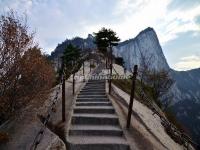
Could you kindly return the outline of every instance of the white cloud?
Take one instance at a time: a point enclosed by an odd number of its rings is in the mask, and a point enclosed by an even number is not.
[[[115,30],[121,39],[124,40],[135,37],[140,31],[150,26],[150,27],[154,27],[158,33],[159,35],[158,25],[162,24],[161,23],[160,20],[166,16],[167,12],[167,6],[169,2],[169,0],[161,0],[163,1],[157,0],[143,0],[145,1],[137,0],[125,0],[121,1],[117,1],[118,3],[117,7],[114,10],[114,14],[118,14],[115,16],[120,18],[118,22],[112,23],[110,24],[106,22],[105,22],[100,25],[105,25]],[[94,24],[95,25],[88,25],[87,27],[87,31],[94,29],[98,30],[97,27],[99,27],[99,23],[98,25]]]
[[[63,41],[67,38],[71,38],[75,36],[81,36],[86,37],[88,33],[96,32],[103,26],[113,29],[122,40],[124,40],[135,37],[139,32],[149,26],[154,28],[162,45],[163,45],[172,40],[177,38],[182,32],[194,31],[194,36],[200,34],[200,27],[194,21],[196,16],[200,15],[200,6],[197,5],[191,9],[177,9],[169,10],[168,5],[174,0],[83,0],[61,0],[57,1],[53,0],[0,0],[1,5],[0,7],[0,11],[7,8],[12,8],[21,12],[27,11],[28,17],[28,21],[33,30],[36,29],[36,39],[44,50],[49,53],[57,46],[57,44]],[[181,3],[185,3],[182,0]],[[179,66],[181,64],[175,64]]]
[[[196,68],[200,68],[200,56],[190,55],[192,56],[182,57],[179,62],[174,65],[174,68],[179,71],[183,71],[192,69]]]
[[[200,28],[195,22],[195,17],[199,15],[200,15],[200,6],[198,6],[192,9],[184,10],[182,10],[178,9],[171,12],[169,11],[167,11],[167,13],[163,19],[163,26],[161,26],[162,30],[161,35],[161,42],[164,43],[165,43],[176,38],[177,38],[178,34],[190,31],[200,32]]]
[[[169,41],[177,38],[180,33],[191,31],[200,32],[200,28],[194,21],[196,16],[200,15],[200,6],[196,6],[195,8],[191,9],[184,10],[180,9],[172,10],[168,10],[168,6],[173,0],[143,0],[144,1],[138,0],[124,0],[122,1],[117,1],[117,6],[114,10],[113,14],[120,18],[118,22],[110,23],[106,22],[102,22],[98,24],[91,24],[93,25],[88,24],[85,31],[90,32],[93,30],[98,30],[100,25],[106,26],[114,29],[118,34],[123,41],[127,39],[132,38],[138,34],[142,30],[148,27],[153,27],[156,31],[158,35],[160,41],[162,45]]]
[[[196,5],[190,5],[191,9],[178,9],[179,5],[178,3],[174,9],[169,10],[168,5],[175,1],[173,0],[83,0],[61,0],[57,1],[53,0],[0,0],[0,14],[10,9],[14,9],[20,13],[26,12],[28,16],[28,23],[32,30],[36,30],[36,40],[40,45],[44,52],[49,53],[54,50],[56,46],[67,38],[71,38],[77,36],[86,37],[88,33],[96,32],[102,27],[112,28],[115,31],[122,41],[134,37],[142,30],[150,26],[154,28],[163,47],[170,43],[174,45],[164,51],[171,65],[171,67],[177,70],[187,70],[200,67],[200,55],[195,57],[194,53],[198,53],[200,43],[190,40],[183,50],[182,46],[181,41],[176,41],[183,36],[188,36],[180,33],[187,33],[188,31],[192,31],[194,37],[198,38],[200,34],[200,26],[195,22],[195,18],[200,15],[200,3]],[[180,3],[185,5],[184,1],[180,0]],[[170,56],[170,52],[176,56]],[[186,55],[190,55],[187,57],[182,57]]]
[[[33,5],[33,1],[31,0],[16,0],[18,1],[14,0],[0,0],[0,5],[1,3],[0,9],[0,13],[4,13],[10,10],[11,9],[19,11],[17,12],[23,13],[25,12],[29,15],[31,9]]]
[[[199,56],[191,55],[193,56],[189,56],[181,58],[182,61],[192,61],[190,60],[196,61],[200,61],[200,57]]]

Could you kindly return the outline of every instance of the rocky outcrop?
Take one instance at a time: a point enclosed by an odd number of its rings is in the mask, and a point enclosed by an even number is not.
[[[125,67],[130,70],[131,69],[132,69],[135,64],[139,65],[142,64],[142,61],[148,61],[149,65],[150,68],[158,70],[163,69],[169,70],[169,66],[162,51],[159,41],[155,32],[153,28],[147,28],[141,32],[134,38],[123,42],[118,45],[119,46],[114,47],[114,55],[123,58],[125,62]]]

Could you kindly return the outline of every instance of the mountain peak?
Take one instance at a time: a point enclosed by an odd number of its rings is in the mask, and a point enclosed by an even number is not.
[[[142,31],[140,32],[147,32],[151,31],[155,32],[153,28],[152,27],[148,27]]]
[[[144,60],[149,62],[147,63],[151,64],[149,66],[150,69],[157,70],[166,69],[164,70],[169,70],[169,66],[164,55],[157,36],[156,33],[153,28],[149,27],[139,33],[136,37],[127,41],[121,43],[114,49],[115,55],[122,57],[123,57],[124,61],[125,61],[125,65],[127,69],[132,69],[135,64],[136,66],[136,64],[140,66]]]
[[[94,38],[92,34],[88,34],[87,40],[88,39],[93,39]]]
[[[139,33],[137,36],[141,36],[143,34],[153,33],[154,34],[157,36],[155,30],[151,27],[147,27],[147,28],[143,30],[140,32]]]

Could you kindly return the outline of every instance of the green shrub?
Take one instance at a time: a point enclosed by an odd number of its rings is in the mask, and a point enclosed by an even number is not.
[[[91,68],[95,68],[96,66],[93,64],[90,65]]]

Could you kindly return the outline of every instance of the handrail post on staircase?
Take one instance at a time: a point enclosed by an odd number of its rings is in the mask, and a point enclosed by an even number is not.
[[[63,75],[62,88],[62,121],[65,122],[65,78]]]
[[[132,84],[131,93],[129,105],[128,112],[127,123],[126,128],[129,129],[130,125],[131,118],[132,112],[133,103],[135,94],[135,89],[136,79],[138,67],[136,64],[134,67],[133,77],[132,80]]]
[[[109,87],[109,94],[111,94],[111,88],[112,74],[112,66],[113,62],[112,51],[112,46],[111,45],[109,46],[110,50],[110,74]]]
[[[66,119],[65,118],[65,77],[63,73],[62,74],[62,120],[64,123]],[[64,60],[62,60],[62,70],[64,70]]]
[[[89,62],[90,62],[90,73],[91,71],[91,58]]]
[[[83,62],[83,82],[85,82],[85,71],[84,64],[84,60]]]
[[[111,94],[111,86],[112,74],[112,64],[110,64],[110,72],[109,85],[109,94]]]
[[[75,73],[73,73],[73,96],[75,93]]]

